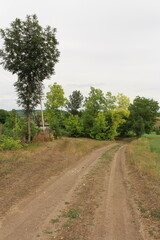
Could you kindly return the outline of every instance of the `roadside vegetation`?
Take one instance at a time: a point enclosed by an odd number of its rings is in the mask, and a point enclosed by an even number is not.
[[[150,236],[154,239],[160,239],[160,224],[159,226],[160,220],[160,135],[157,135],[154,133],[150,134],[145,134],[143,137],[133,141],[128,147],[127,154],[128,163],[130,171],[131,180],[136,193],[136,201],[142,217],[144,222],[147,227],[146,230]]]
[[[117,138],[121,138],[133,136],[141,137],[145,133],[149,134],[153,129],[159,134],[159,126],[155,126],[159,107],[157,102],[151,99],[137,97],[130,105],[129,98],[122,94],[118,94],[117,96],[113,96],[111,92],[104,93],[99,89],[92,87],[90,89],[89,95],[85,97],[77,90],[73,91],[69,98],[65,98],[65,94],[61,85],[55,83],[50,86],[50,90],[47,94],[46,98],[45,109],[43,115],[44,122],[42,123],[42,116],[40,111],[34,111],[32,115],[30,129],[30,137],[33,142],[38,142],[49,141],[63,137],[73,137],[80,138],[84,137],[99,140],[113,140]],[[1,125],[0,130],[0,148],[1,150],[22,148],[28,141],[27,118],[15,110],[8,112],[2,109],[0,112],[0,121]],[[43,127],[43,123],[45,124],[45,133]]]

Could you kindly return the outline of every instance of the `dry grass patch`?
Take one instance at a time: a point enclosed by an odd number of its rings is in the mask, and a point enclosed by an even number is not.
[[[127,150],[127,160],[130,172],[130,176],[134,192],[135,192],[137,204],[141,214],[144,223],[146,227],[146,230],[152,239],[160,239],[160,161],[159,156],[157,152],[153,152],[149,140],[144,138],[142,138],[132,142],[129,146]]]
[[[151,151],[151,146],[148,139],[142,138],[131,142],[133,143],[129,145],[127,153],[128,159],[130,164],[138,171],[141,176],[146,175],[151,178],[158,181],[159,179],[160,181],[160,160],[155,151]]]

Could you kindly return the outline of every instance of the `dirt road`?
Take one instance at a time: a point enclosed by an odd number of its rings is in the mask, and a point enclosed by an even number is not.
[[[31,196],[23,201],[12,209],[5,218],[0,222],[0,240],[17,240],[54,239],[49,236],[45,237],[41,234],[47,227],[51,219],[56,219],[60,215],[61,210],[65,208],[65,203],[71,201],[71,198],[75,190],[83,180],[83,179],[98,162],[101,155],[117,143],[114,143],[110,145],[97,150],[88,155],[79,163],[75,166],[63,172],[60,176],[54,177],[49,180],[37,191],[36,195]],[[109,174],[106,174],[104,181],[105,189],[100,207],[96,210],[94,219],[95,223],[90,232],[88,239],[103,240],[144,240],[143,233],[138,219],[127,189],[127,177],[125,167],[125,147],[121,147],[115,155],[114,159],[111,165],[111,169]],[[70,240],[70,238],[66,238],[66,240]]]
[[[106,179],[105,181],[106,187],[105,196],[101,205],[97,212],[96,217],[96,222],[95,227],[93,233],[92,239],[99,240],[140,240],[145,239],[143,230],[135,210],[133,200],[132,200],[128,191],[128,182],[125,164],[125,146],[122,146],[116,153],[112,163],[111,171],[109,176],[106,175]]]

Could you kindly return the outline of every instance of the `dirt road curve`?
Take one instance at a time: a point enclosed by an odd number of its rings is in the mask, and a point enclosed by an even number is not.
[[[116,144],[111,144],[110,146],[104,147],[93,152],[84,158],[84,160],[72,168],[69,169],[60,175],[51,179],[37,191],[36,196],[30,197],[13,208],[11,212],[0,222],[0,240],[32,240],[39,239],[43,240],[41,237],[37,238],[37,234],[43,231],[46,227],[50,220],[56,218],[65,206],[65,202],[70,201],[76,187],[81,183],[82,179],[92,168],[99,160],[99,157],[108,149],[114,146]],[[142,230],[141,230],[134,211],[127,191],[126,182],[127,182],[124,161],[125,160],[124,155],[125,147],[121,147],[116,154],[112,164],[110,175],[106,175],[106,196],[103,201],[103,202],[96,212],[95,221],[95,226],[91,234],[91,239],[98,240],[144,240]]]

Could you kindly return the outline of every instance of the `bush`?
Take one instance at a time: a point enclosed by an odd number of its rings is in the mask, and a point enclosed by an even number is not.
[[[52,136],[49,132],[40,132],[36,134],[33,139],[33,142],[45,142],[53,140],[54,136],[53,138],[53,134]]]
[[[7,137],[3,135],[1,138],[0,143],[1,141],[0,148],[2,150],[14,150],[22,148],[22,145],[20,144],[20,140],[15,140],[11,137]]]
[[[71,114],[68,119],[65,120],[65,126],[68,136],[73,137],[79,137],[83,135],[83,125],[81,120],[78,115],[73,115]]]

